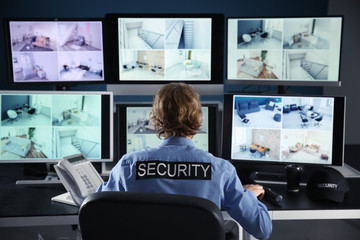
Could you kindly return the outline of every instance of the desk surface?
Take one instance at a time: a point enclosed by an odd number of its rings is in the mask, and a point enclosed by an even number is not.
[[[51,201],[52,197],[66,192],[62,185],[32,186],[17,186],[16,181],[20,175],[22,177],[22,168],[17,164],[0,164],[0,170],[0,226],[24,226],[47,225],[51,225],[52,221],[48,217],[58,217],[58,220],[65,222],[70,219],[77,219],[78,207],[76,207]],[[33,220],[40,220],[37,222]]]
[[[269,210],[274,211],[297,210],[322,210],[326,209],[329,210],[340,209],[344,210],[349,209],[360,209],[360,178],[353,178],[351,179],[347,179],[350,187],[350,191],[346,193],[345,198],[343,203],[337,203],[329,201],[318,201],[312,200],[309,196],[305,186],[301,186],[299,192],[290,192],[286,190],[286,185],[268,184],[262,184],[270,187],[274,191],[279,194],[283,195],[283,201],[278,205],[271,203],[266,197],[263,201],[267,206]]]
[[[0,227],[13,226],[31,226],[48,225],[77,224],[78,207],[68,205],[51,201],[51,197],[64,193],[65,189],[60,185],[34,186],[17,186],[16,183],[18,176],[22,176],[22,169],[21,165],[15,164],[0,164]],[[353,218],[360,219],[360,178],[349,178],[348,182],[350,186],[350,190],[346,195],[343,203],[319,202],[310,199],[304,186],[303,185],[298,193],[292,193],[287,191],[285,185],[264,184],[283,196],[284,200],[278,205],[273,204],[269,200],[265,199],[263,201],[267,206],[274,220],[291,219],[330,219]],[[306,212],[307,216],[301,217],[301,212]],[[318,215],[320,210],[322,214],[328,212],[329,214]],[[311,215],[307,214],[311,211]],[[342,212],[334,211],[338,210]]]
[[[350,191],[346,193],[343,203],[339,203],[328,201],[316,201],[310,198],[305,186],[301,186],[300,191],[295,193],[286,190],[286,185],[278,185],[264,184],[277,193],[283,195],[283,200],[278,204],[273,203],[266,198],[263,201],[266,205],[273,220],[294,220],[317,219],[360,219],[360,190],[359,186],[360,182],[360,178],[354,178],[350,179],[347,179],[350,187]]]
[[[266,147],[261,146],[256,144],[252,144],[250,147],[259,151],[260,152],[262,152],[266,150]]]

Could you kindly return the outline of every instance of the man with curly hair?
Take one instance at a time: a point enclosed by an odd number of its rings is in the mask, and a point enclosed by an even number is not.
[[[154,99],[150,120],[156,131],[157,136],[162,139],[162,143],[157,148],[150,148],[126,154],[122,157],[110,173],[109,180],[100,186],[98,191],[118,191],[141,192],[151,192],[190,195],[209,199],[219,207],[223,207],[247,232],[260,239],[269,238],[272,230],[272,223],[265,205],[259,201],[265,195],[262,186],[254,184],[248,185],[243,185],[237,175],[236,170],[230,162],[197,148],[191,140],[201,127],[203,119],[199,94],[190,85],[182,83],[172,83],[163,86],[156,95]]]

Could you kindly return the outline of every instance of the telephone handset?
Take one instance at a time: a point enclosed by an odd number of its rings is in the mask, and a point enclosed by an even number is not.
[[[65,157],[60,161],[54,167],[59,177],[65,188],[70,194],[72,198],[76,205],[80,206],[82,202],[89,194],[94,193],[103,182],[103,180],[94,167],[91,162],[87,160],[84,154],[83,153],[72,155]]]

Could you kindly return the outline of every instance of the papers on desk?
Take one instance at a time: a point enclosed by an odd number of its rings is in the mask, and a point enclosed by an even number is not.
[[[73,200],[69,192],[65,192],[67,193],[61,194],[50,199],[53,201],[62,203],[71,205],[76,206],[77,206]]]

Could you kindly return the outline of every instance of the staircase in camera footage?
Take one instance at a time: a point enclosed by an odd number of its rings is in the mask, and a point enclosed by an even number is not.
[[[184,39],[185,47],[186,49],[190,49],[193,48],[192,43],[193,43],[194,27],[194,22],[191,20],[185,20],[184,23]]]

